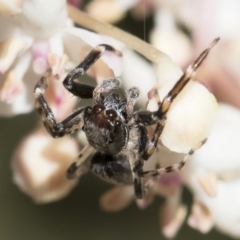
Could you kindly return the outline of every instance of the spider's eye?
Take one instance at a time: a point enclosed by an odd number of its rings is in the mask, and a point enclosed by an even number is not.
[[[93,112],[97,114],[98,114],[104,110],[106,108],[104,106],[100,104],[96,104],[93,108]]]
[[[91,107],[87,107],[86,109],[87,113],[91,113],[91,109],[92,111]]]
[[[107,117],[111,120],[113,120],[117,118],[117,114],[113,109],[109,109],[108,111],[107,109],[105,113]]]
[[[121,125],[121,121],[118,121],[118,119],[115,123],[116,126],[120,126]]]

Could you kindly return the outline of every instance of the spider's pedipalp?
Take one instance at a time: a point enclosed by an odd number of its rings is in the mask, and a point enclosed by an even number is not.
[[[96,104],[98,103],[102,103],[103,98],[102,93],[105,93],[113,89],[116,89],[120,87],[120,80],[117,78],[111,78],[104,80],[94,89],[93,94],[94,103]]]
[[[126,91],[127,102],[126,100],[126,109],[128,118],[130,118],[132,115],[134,106],[136,102],[136,100],[139,96],[139,94],[140,92],[138,88],[134,87],[133,87]]]

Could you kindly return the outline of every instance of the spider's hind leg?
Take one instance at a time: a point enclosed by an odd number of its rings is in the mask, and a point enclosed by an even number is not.
[[[140,177],[149,177],[160,176],[164,174],[169,172],[173,172],[180,171],[185,164],[189,161],[191,157],[194,153],[195,151],[201,147],[206,143],[207,139],[206,139],[202,141],[195,147],[196,148],[191,149],[188,153],[180,162],[164,168],[160,168],[152,170],[147,171],[143,171],[138,173]]]
[[[79,177],[90,170],[90,166],[86,164],[84,164],[89,157],[89,156],[94,154],[95,152],[95,151],[90,145],[86,145],[81,151],[78,156],[70,166],[67,171],[66,174],[67,178],[69,179],[73,179]]]

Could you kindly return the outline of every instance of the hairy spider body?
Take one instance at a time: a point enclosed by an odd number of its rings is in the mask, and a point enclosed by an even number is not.
[[[148,160],[157,147],[158,140],[163,130],[166,119],[166,115],[173,101],[179,93],[190,80],[199,66],[206,57],[212,47],[219,39],[215,39],[212,43],[197,59],[182,76],[161,103],[157,95],[155,96],[158,103],[158,110],[153,112],[149,111],[140,111],[134,112],[133,108],[136,100],[139,95],[139,90],[134,87],[126,91],[126,98],[122,99],[117,93],[104,94],[115,88],[119,87],[119,80],[115,78],[105,80],[95,88],[75,81],[79,77],[84,74],[91,65],[102,55],[104,51],[111,51],[118,55],[122,54],[110,46],[105,44],[101,44],[91,51],[85,59],[64,78],[63,84],[68,91],[81,98],[93,98],[93,106],[82,107],[77,110],[60,123],[56,122],[55,118],[44,97],[44,93],[47,88],[46,77],[42,77],[35,87],[36,106],[42,118],[45,127],[50,134],[56,138],[69,134],[81,129],[85,132],[89,145],[85,146],[77,157],[67,171],[67,177],[71,179],[79,176],[90,169],[96,175],[104,180],[114,184],[121,184],[126,185],[133,184],[135,192],[136,198],[142,198],[144,194],[143,178],[156,176],[168,172],[180,170],[189,159],[196,149],[200,147],[207,140],[204,140],[194,149],[189,152],[180,163],[164,168],[159,168],[148,171],[143,171],[144,160]],[[157,124],[152,138],[148,138],[146,126]],[[90,158],[92,156],[90,164],[85,164],[86,160]]]

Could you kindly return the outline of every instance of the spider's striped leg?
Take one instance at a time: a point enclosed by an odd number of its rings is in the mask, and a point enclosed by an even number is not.
[[[163,130],[165,123],[166,118],[165,120],[165,118],[160,121],[159,120],[155,128],[154,133],[151,139],[148,139],[148,141],[146,145],[146,149],[144,151],[142,155],[142,157],[144,160],[148,160],[157,148],[158,140]],[[153,93],[153,97],[154,97],[159,107],[161,104],[161,103],[157,90],[155,89]]]
[[[95,153],[95,149],[90,146],[91,145],[86,145],[81,151],[78,156],[70,166],[67,171],[66,174],[67,178],[69,179],[73,179],[81,176],[90,170],[90,166],[86,164],[84,164],[89,157],[89,156],[94,154]]]
[[[166,116],[170,108],[172,103],[177,96],[182,90],[185,86],[194,76],[197,70],[202,63],[205,59],[214,45],[219,41],[219,38],[216,38],[210,45],[207,49],[202,52],[192,65],[190,65],[173,87],[165,97],[159,106],[158,110],[153,112],[149,111],[142,111],[137,113],[135,117],[136,117],[136,121],[146,126],[151,125],[157,124],[158,122],[163,120]]]
[[[34,89],[34,94],[36,98],[36,107],[42,119],[44,125],[46,129],[50,134],[52,136],[55,138],[61,137],[65,135],[66,134],[70,134],[77,130],[81,129],[81,128],[83,124],[83,116],[85,109],[86,108],[80,108],[67,117],[66,119],[59,123],[57,123],[55,117],[52,112],[47,102],[44,97],[45,90],[46,90],[48,86],[46,81],[46,77],[42,77],[37,84]]]
[[[98,60],[105,51],[109,51],[113,52],[117,55],[121,56],[121,53],[117,50],[110,46],[106,44],[100,44],[90,52],[86,57],[76,68],[69,72],[69,73],[66,77],[63,82],[63,84],[67,90],[76,96],[78,96],[82,98],[91,98],[93,97],[94,87],[76,82],[75,80],[83,75],[90,67],[93,64]]]
[[[129,138],[132,141],[128,141],[128,144],[126,148],[127,150],[127,154],[132,174],[132,175],[134,190],[136,198],[140,199],[144,197],[145,193],[144,191],[143,180],[139,175],[138,173],[143,171],[144,160],[142,159],[141,154],[142,149],[141,148],[146,145],[145,144],[147,140],[147,134],[144,130],[145,128],[137,126],[134,126],[130,128],[129,133]],[[135,146],[136,147],[133,147],[133,143]],[[135,144],[136,142],[138,144],[136,145]]]
[[[163,119],[160,123],[159,121],[154,131],[154,133],[151,139],[148,140],[147,147],[144,152],[142,156],[142,157],[144,160],[148,160],[155,151],[156,150],[159,138],[163,130],[165,122],[165,119]]]
[[[130,164],[132,169],[132,173],[133,179],[134,190],[136,198],[141,199],[143,198],[145,194],[144,190],[143,180],[139,175],[138,173],[143,171],[143,162],[142,160],[134,161],[130,156],[129,161],[130,159]]]
[[[170,166],[164,168],[160,168],[152,170],[139,172],[138,173],[140,177],[152,177],[162,175],[166,173],[171,172],[180,171],[183,166],[189,161],[191,157],[197,149],[198,149],[208,140],[206,139],[201,142],[200,142],[198,146],[197,146],[193,149],[191,149],[187,155],[181,160],[181,162],[174,164]]]
[[[150,125],[157,124],[154,134],[152,138],[149,142],[146,150],[144,154],[143,153],[143,158],[146,160],[152,155],[155,150],[157,146],[158,140],[163,130],[165,124],[167,112],[168,112],[170,108],[172,103],[177,96],[182,90],[187,83],[192,79],[195,74],[197,70],[209,53],[212,48],[219,40],[217,37],[210,45],[207,49],[202,52],[192,65],[190,65],[186,71],[176,83],[172,89],[169,92],[161,103],[158,97],[155,92],[155,98],[157,101],[159,106],[158,110],[153,112],[147,111],[142,111],[137,113],[136,118],[138,122],[146,126]]]
[[[170,108],[171,104],[173,101],[182,90],[187,83],[193,78],[196,73],[197,70],[204,60],[205,60],[213,46],[221,39],[217,38],[209,45],[209,47],[205,50],[204,50],[194,62],[193,64],[188,67],[188,68],[174,86],[163,100],[157,112],[155,112],[156,116],[160,118],[161,119],[165,117],[167,113]]]

